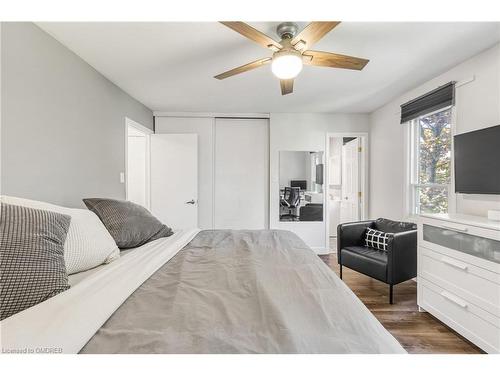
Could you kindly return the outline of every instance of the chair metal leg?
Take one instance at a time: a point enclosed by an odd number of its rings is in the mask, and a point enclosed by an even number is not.
[[[340,264],[340,279],[342,279],[342,264]]]
[[[393,304],[393,286],[394,285],[390,284],[390,291],[389,300],[390,304]]]

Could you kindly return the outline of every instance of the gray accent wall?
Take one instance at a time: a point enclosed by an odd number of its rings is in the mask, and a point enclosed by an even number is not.
[[[1,28],[1,193],[73,207],[83,207],[81,199],[87,197],[102,197],[125,198],[125,185],[119,182],[120,172],[125,172],[125,116],[149,128],[153,128],[153,112],[126,93],[99,73],[79,57],[32,23],[3,23]]]

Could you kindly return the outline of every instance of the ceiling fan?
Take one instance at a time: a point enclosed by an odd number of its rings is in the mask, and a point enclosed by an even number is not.
[[[285,22],[278,25],[277,34],[282,39],[278,42],[247,24],[243,22],[220,22],[224,25],[241,34],[249,39],[274,52],[272,57],[263,58],[235,68],[215,76],[214,78],[221,80],[262,66],[271,63],[271,69],[273,73],[280,81],[282,96],[293,92],[294,78],[301,72],[303,64],[307,65],[359,70],[363,69],[370,60],[327,52],[310,50],[309,48],[337,26],[341,22],[310,22],[299,34],[297,24],[290,22]]]

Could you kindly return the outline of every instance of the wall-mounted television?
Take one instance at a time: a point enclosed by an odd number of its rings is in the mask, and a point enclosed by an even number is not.
[[[500,194],[500,125],[491,127],[454,136],[454,159],[455,181],[455,192],[467,194]]]
[[[323,184],[323,170],[324,165],[322,164],[318,164],[316,165],[315,178],[315,183],[321,185]]]

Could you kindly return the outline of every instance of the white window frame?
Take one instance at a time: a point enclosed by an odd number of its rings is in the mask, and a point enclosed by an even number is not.
[[[406,212],[410,218],[420,215],[420,211],[419,206],[420,202],[417,194],[418,188],[425,187],[446,187],[448,194],[448,213],[455,213],[455,208],[454,179],[454,162],[453,137],[455,134],[455,111],[454,106],[447,106],[431,112],[429,112],[407,122],[407,164],[406,205]],[[418,142],[420,138],[420,129],[419,122],[421,118],[426,117],[449,109],[451,110],[450,123],[451,136],[450,165],[450,182],[447,184],[418,184]]]

